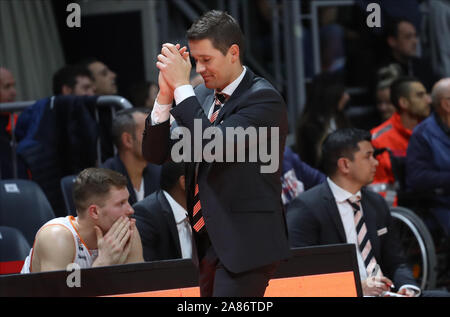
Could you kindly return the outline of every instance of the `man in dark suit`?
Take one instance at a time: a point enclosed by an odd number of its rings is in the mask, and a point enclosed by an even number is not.
[[[147,119],[143,142],[144,157],[154,163],[160,164],[174,157],[177,143],[169,138],[170,122],[170,113],[184,133],[183,141],[191,141],[192,147],[183,148],[183,157],[187,153],[188,158],[185,171],[187,194],[187,205],[196,243],[199,261],[201,296],[263,296],[268,283],[280,260],[289,256],[289,250],[281,198],[280,165],[287,133],[287,120],[285,103],[279,93],[265,80],[253,74],[249,68],[243,66],[243,35],[236,20],[224,12],[210,11],[195,22],[187,32],[190,54],[177,45],[164,44],[156,66],[160,69],[159,80],[160,91],[151,115]],[[216,144],[214,155],[216,159],[212,161],[194,155],[199,153],[204,155],[210,145],[207,138],[195,138],[196,131],[205,132],[213,128]],[[205,84],[197,86],[195,90],[189,85],[190,63],[189,54],[196,62],[196,71],[203,77]],[[264,144],[272,149],[271,155],[275,157],[269,167],[260,154]],[[235,134],[236,128],[247,129],[255,132],[254,137]],[[245,147],[245,157],[236,163],[236,153],[231,151]],[[258,144],[260,157],[253,161],[249,159],[254,152]],[[172,109],[173,98],[176,104]]]
[[[322,166],[327,176],[327,181],[301,194],[291,202],[287,212],[287,220],[291,247],[298,247],[342,243],[352,243],[356,245],[358,261],[364,295],[375,296],[381,295],[385,291],[390,291],[391,287],[406,296],[413,296],[420,293],[411,271],[407,266],[397,238],[391,227],[392,221],[389,209],[382,196],[363,187],[372,182],[378,163],[374,156],[374,150],[371,144],[371,136],[368,131],[353,129],[342,129],[334,132],[325,139],[322,148]],[[381,269],[377,275],[377,268]]]
[[[116,115],[112,124],[112,134],[114,142],[118,150],[118,154],[104,162],[102,167],[111,169],[120,173],[126,177],[128,182],[127,187],[130,195],[129,200],[130,206],[159,189],[159,184],[161,167],[150,163],[145,160],[142,154],[142,136],[145,126],[145,120],[149,112],[149,109],[137,108],[133,108],[120,111]]]
[[[145,261],[151,261],[181,258],[192,258],[192,231],[187,214],[186,207],[185,179],[184,174],[184,165],[181,163],[167,162],[163,166],[161,172],[161,190],[158,190],[133,206],[135,212],[136,226],[141,236]]]

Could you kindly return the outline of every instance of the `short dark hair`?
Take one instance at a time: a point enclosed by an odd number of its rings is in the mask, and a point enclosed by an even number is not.
[[[180,176],[184,175],[184,163],[177,163],[172,161],[168,161],[162,165],[160,180],[160,185],[161,189],[167,191],[167,192],[173,189],[173,188],[179,180]]]
[[[116,113],[116,115],[113,120],[112,124],[112,128],[111,135],[112,133],[113,142],[119,150],[122,146],[121,137],[124,132],[127,132],[131,134],[133,138],[136,138],[135,129],[136,131],[136,123],[133,117],[133,113],[140,113],[149,114],[151,109],[140,107],[138,108],[125,109]]]
[[[244,55],[244,36],[238,22],[231,16],[225,12],[216,10],[212,10],[207,12],[194,22],[187,32],[187,36],[188,40],[200,40],[207,39],[211,40],[213,46],[225,55],[230,47],[234,44],[239,45],[240,61],[243,65]]]
[[[66,65],[57,71],[53,76],[53,91],[54,95],[62,94],[62,89],[65,84],[67,86],[73,90],[77,82],[77,77],[81,76],[82,77],[87,77],[94,81],[94,80],[90,72],[86,69],[80,66]]]
[[[398,111],[400,109],[399,102],[400,98],[403,97],[407,98],[410,96],[411,90],[411,84],[416,82],[420,82],[419,80],[413,77],[405,76],[403,76],[393,81],[390,87],[390,95],[391,101],[394,106]]]
[[[322,145],[322,151],[321,168],[327,176],[332,176],[336,173],[338,160],[343,157],[353,160],[354,158],[354,153],[360,150],[358,143],[362,141],[366,141],[371,142],[371,135],[369,131],[355,128],[342,128],[344,129],[339,129],[329,134],[325,139]]]
[[[392,21],[388,21],[387,26],[385,30],[385,37],[386,39],[390,37],[397,38],[398,36],[398,32],[399,26],[400,24],[405,22],[410,24],[414,26],[415,27],[414,23],[410,20],[406,18],[400,17],[401,18],[397,18],[390,20]]]
[[[89,66],[94,63],[97,62],[101,62],[98,58],[91,56],[83,59],[78,62],[77,65],[86,69],[89,70]]]
[[[75,180],[73,188],[73,201],[78,215],[84,211],[92,203],[102,204],[101,202],[109,193],[111,187],[122,188],[127,187],[127,180],[125,176],[115,171],[104,168],[87,168],[80,172]]]

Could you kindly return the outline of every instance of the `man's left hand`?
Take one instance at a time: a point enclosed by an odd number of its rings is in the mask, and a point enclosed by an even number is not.
[[[407,288],[408,287],[406,287],[402,289],[397,292],[398,294],[403,295],[407,297],[415,297],[416,294],[415,291],[412,290]]]
[[[161,52],[158,56],[158,61],[156,64],[157,67],[161,72],[165,79],[167,83],[173,90],[180,86],[189,84],[190,73],[192,66],[189,58],[189,54],[184,47],[180,51],[177,46],[169,43],[163,45]]]

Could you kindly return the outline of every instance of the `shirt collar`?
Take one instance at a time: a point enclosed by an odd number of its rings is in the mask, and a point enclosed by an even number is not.
[[[336,184],[328,177],[327,178],[327,182],[337,203],[341,203],[346,202],[349,198],[353,197],[358,199],[358,201],[361,197],[361,191],[358,191],[355,195],[347,191]]]
[[[170,194],[163,190],[163,192],[165,196],[168,201],[171,208],[172,209],[176,224],[177,223],[178,224],[184,221],[187,217],[187,211],[177,202],[172,198]]]
[[[243,65],[243,70],[239,76],[232,82],[221,91],[221,93],[231,96],[239,85],[245,75],[246,71],[246,67],[244,66]]]

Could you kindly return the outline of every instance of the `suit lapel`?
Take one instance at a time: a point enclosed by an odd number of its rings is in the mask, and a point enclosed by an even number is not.
[[[213,94],[209,94],[205,99],[202,105],[203,110],[206,116],[208,116],[210,109],[213,104],[214,96],[214,92]]]
[[[232,112],[239,104],[237,101],[240,96],[251,87],[252,82],[255,75],[253,73],[247,66],[246,68],[246,72],[242,80],[236,89],[225,104],[219,113],[215,124],[218,124]]]
[[[177,226],[173,213],[172,209],[164,194],[162,190],[158,192],[158,200],[161,206],[162,211],[169,225],[170,233],[172,238],[175,243],[179,257],[182,255]]]
[[[325,205],[325,209],[326,209],[328,214],[332,220],[338,232],[339,238],[342,244],[347,242],[345,231],[339,211],[337,205],[336,201],[326,181],[323,186],[323,191],[324,191],[323,195]]]

